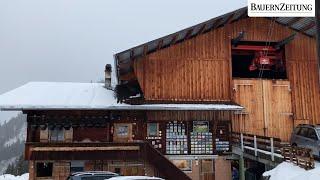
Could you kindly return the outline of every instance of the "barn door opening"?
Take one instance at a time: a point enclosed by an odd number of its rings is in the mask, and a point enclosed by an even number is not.
[[[284,46],[275,49],[276,43],[274,42],[267,43],[265,42],[242,41],[235,45],[232,46],[232,78],[252,78],[275,79],[287,79],[286,71],[286,67]]]

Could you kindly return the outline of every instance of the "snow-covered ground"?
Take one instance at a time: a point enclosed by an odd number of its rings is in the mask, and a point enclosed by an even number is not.
[[[5,174],[0,176],[0,180],[28,180],[29,178],[29,174],[27,173],[25,174],[24,174],[20,176],[16,176],[9,174]]]
[[[316,163],[315,165],[315,169],[310,170],[306,170],[297,166],[292,163],[287,162],[283,162],[273,169],[264,173],[263,176],[267,176],[271,175],[271,176],[270,180],[320,180],[320,163]]]

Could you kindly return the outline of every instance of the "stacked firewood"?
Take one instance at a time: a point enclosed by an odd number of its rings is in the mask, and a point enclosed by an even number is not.
[[[286,146],[281,148],[281,152],[284,159],[284,161],[291,162],[307,170],[312,169],[315,167],[314,158],[312,154],[312,150],[311,149],[294,146]]]

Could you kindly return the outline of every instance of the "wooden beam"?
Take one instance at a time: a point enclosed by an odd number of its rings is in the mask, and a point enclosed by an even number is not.
[[[31,151],[67,151],[139,151],[140,149],[140,147],[138,146],[110,146],[108,147],[33,147],[32,146]]]
[[[293,40],[294,40],[294,39],[296,35],[296,33],[293,34],[286,38],[276,43],[276,45],[274,45],[275,50],[276,49],[280,49],[282,46],[287,44]]]
[[[188,39],[188,37],[189,39],[193,31],[193,28],[192,28],[188,30],[184,38],[184,40]]]
[[[240,19],[244,18],[248,16],[248,10],[247,9],[245,10],[244,11],[239,17],[237,20]]]
[[[158,50],[162,48],[163,44],[163,39],[159,40],[157,50],[158,48]]]
[[[296,23],[303,18],[301,17],[297,17],[295,18],[294,18],[287,23],[286,26],[290,26]]]
[[[224,24],[224,26],[229,24],[229,22],[230,24],[232,20],[235,14],[236,13],[232,13],[227,19]]]
[[[213,29],[217,27],[221,24],[222,18],[218,19],[214,22],[214,23],[211,29]]]
[[[173,36],[171,42],[170,41],[169,45],[172,45],[176,43],[178,36],[178,34],[177,34]]]
[[[198,34],[198,35],[203,33],[207,25],[208,24],[204,24],[199,30],[197,34]]]
[[[298,31],[304,32],[312,28],[316,25],[315,21],[313,21],[307,25],[300,30]]]
[[[134,49],[131,49],[130,52],[130,59],[133,59],[134,55]]]
[[[143,50],[143,55],[146,56],[148,52],[148,45],[144,45]]]

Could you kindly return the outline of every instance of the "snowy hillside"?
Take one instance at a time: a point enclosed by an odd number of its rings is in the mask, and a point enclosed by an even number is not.
[[[7,160],[4,160],[0,161],[0,174],[3,174],[6,170],[8,165],[14,163],[18,157],[13,157]]]
[[[19,142],[24,142],[26,138],[26,134],[27,130],[26,126],[22,126],[19,130],[17,135],[9,139],[5,142],[4,142],[3,146],[5,147],[9,147],[13,144]]]
[[[21,114],[17,114],[19,115],[8,120],[3,124],[0,124],[0,175],[4,173],[7,168],[8,165],[12,163],[22,154],[23,154],[24,147],[24,143],[26,138],[26,117]]]
[[[269,180],[320,180],[320,163],[316,163],[315,165],[315,169],[310,170],[306,170],[297,166],[292,163],[287,162],[283,162],[273,169],[264,173],[263,176],[271,176]]]
[[[19,113],[20,112],[12,111],[0,111],[0,125],[2,125],[6,122],[10,120],[11,118],[16,117]]]

